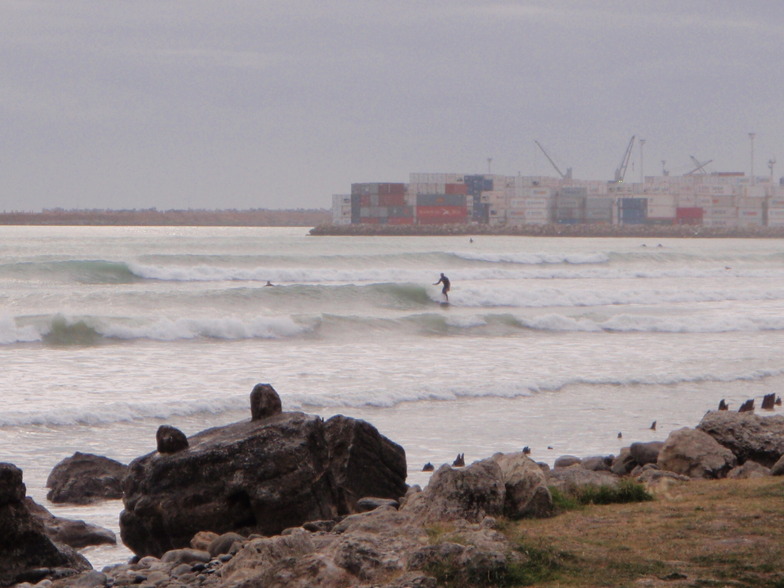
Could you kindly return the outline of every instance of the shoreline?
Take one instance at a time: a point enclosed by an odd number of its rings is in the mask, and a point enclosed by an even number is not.
[[[315,236],[473,236],[478,235],[497,236],[617,238],[632,237],[659,238],[760,238],[773,239],[784,238],[784,227],[708,227],[700,225],[646,225],[564,224],[529,225],[510,227],[499,227],[476,224],[412,225],[379,225],[363,224],[341,225],[322,224],[311,229],[309,234]]]

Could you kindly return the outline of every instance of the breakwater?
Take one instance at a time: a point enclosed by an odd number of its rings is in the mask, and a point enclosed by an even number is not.
[[[411,225],[387,225],[359,224],[343,225],[321,224],[311,229],[309,233],[316,236],[427,236],[462,235],[468,236],[483,235],[562,237],[634,237],[657,238],[766,238],[773,239],[784,238],[784,227],[765,227],[761,226],[739,227],[708,227],[700,225],[620,225],[598,224],[553,224],[513,226],[494,226],[479,224]]]

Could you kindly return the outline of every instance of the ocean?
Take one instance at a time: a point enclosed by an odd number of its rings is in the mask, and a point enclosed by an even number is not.
[[[58,515],[86,520],[118,531],[119,500],[83,507],[51,505],[46,499],[45,480],[54,464],[78,451],[104,455],[126,463],[155,449],[155,430],[168,423],[191,435],[203,429],[249,418],[249,393],[257,382],[271,383],[281,396],[284,410],[300,410],[329,417],[337,413],[365,419],[406,449],[410,484],[427,484],[424,463],[449,463],[461,452],[470,461],[530,446],[532,458],[551,464],[558,455],[607,455],[634,441],[664,440],[673,429],[694,425],[724,398],[734,410],[744,400],[782,391],[784,374],[784,246],[779,240],[501,237],[497,236],[381,237],[314,237],[304,228],[130,227],[46,227],[0,226],[0,374],[5,408],[0,415],[0,460],[22,467],[29,494]],[[85,554],[96,567],[126,561],[132,553],[120,546],[88,549]],[[434,285],[442,271],[451,279],[450,306],[442,306],[440,287]]]

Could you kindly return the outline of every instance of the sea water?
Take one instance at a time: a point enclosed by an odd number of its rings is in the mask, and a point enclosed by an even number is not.
[[[665,440],[671,430],[694,425],[723,398],[734,408],[746,399],[780,391],[784,376],[784,246],[779,240],[501,237],[313,237],[303,228],[105,227],[5,227],[0,227],[0,370],[4,409],[0,414],[0,459],[22,467],[29,494],[58,515],[86,520],[118,531],[119,500],[83,507],[51,505],[46,499],[46,478],[54,464],[78,451],[104,455],[126,463],[155,449],[155,430],[166,422],[190,435],[206,428],[249,418],[249,393],[257,382],[271,383],[281,396],[284,410],[301,410],[326,417],[341,414],[365,419],[406,449],[410,484],[427,484],[422,465],[448,463],[460,452],[470,461],[530,446],[533,459],[551,464],[558,455],[612,455],[633,441]],[[121,546],[87,549],[86,554],[96,567],[126,560],[131,553]],[[450,306],[441,306],[440,272],[451,278]]]

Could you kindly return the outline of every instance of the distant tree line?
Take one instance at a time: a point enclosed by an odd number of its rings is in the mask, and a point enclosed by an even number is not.
[[[324,209],[291,209],[287,210],[255,209],[240,210],[236,209],[211,210],[197,209],[160,211],[155,208],[118,210],[96,209],[69,209],[56,208],[45,209],[40,212],[0,212],[0,225],[43,225],[158,226],[315,226],[330,222],[331,212]]]

